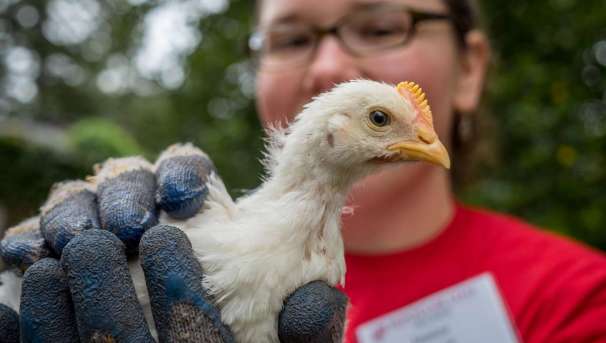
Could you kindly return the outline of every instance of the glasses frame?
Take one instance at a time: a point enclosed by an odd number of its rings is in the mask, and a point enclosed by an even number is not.
[[[418,24],[428,21],[439,20],[446,20],[454,24],[454,19],[452,15],[448,13],[427,12],[411,8],[407,6],[383,5],[372,5],[367,7],[379,8],[382,10],[398,10],[407,12],[411,19],[409,35],[403,41],[396,44],[383,47],[376,50],[372,50],[365,53],[361,53],[351,49],[343,38],[341,32],[344,25],[356,12],[349,13],[345,15],[332,25],[325,28],[310,25],[308,26],[315,39],[310,55],[310,57],[315,55],[318,47],[323,38],[330,35],[334,35],[337,39],[341,47],[354,57],[358,57],[371,56],[378,53],[407,45],[414,37],[417,31]],[[264,30],[261,28],[254,31],[249,37],[247,47],[248,54],[252,59],[257,67],[262,65],[262,55],[264,35]],[[302,62],[297,63],[287,64],[284,67],[290,67],[305,64]]]

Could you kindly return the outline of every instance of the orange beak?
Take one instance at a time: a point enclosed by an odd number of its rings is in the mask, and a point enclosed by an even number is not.
[[[431,110],[428,104],[426,96],[422,89],[418,85],[413,82],[402,82],[396,86],[398,93],[404,97],[413,107],[416,114],[416,118],[414,122],[416,134],[416,139],[411,141],[407,141],[396,143],[388,147],[389,152],[397,152],[400,159],[405,160],[416,160],[425,161],[439,165],[450,170],[450,160],[448,152],[438,138],[433,126],[433,122]]]
[[[387,148],[391,153],[396,152],[400,160],[425,161],[442,166],[447,169],[450,169],[451,164],[448,152],[437,136],[434,130],[423,125],[416,126],[417,136],[415,140],[399,142],[391,145]]]

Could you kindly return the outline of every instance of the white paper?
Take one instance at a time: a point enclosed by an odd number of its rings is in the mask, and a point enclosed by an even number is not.
[[[518,343],[519,341],[497,288],[494,279],[490,273],[485,273],[435,293],[414,303],[365,323],[358,328],[356,333],[359,343]]]

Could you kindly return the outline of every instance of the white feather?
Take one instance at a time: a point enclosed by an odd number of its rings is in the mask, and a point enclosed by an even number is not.
[[[16,270],[10,269],[4,271],[0,273],[0,303],[8,306],[19,313],[20,297],[21,293],[22,277]]]

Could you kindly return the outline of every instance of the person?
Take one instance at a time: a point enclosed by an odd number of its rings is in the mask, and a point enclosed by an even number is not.
[[[577,342],[606,341],[606,260],[603,254],[539,230],[517,219],[485,211],[467,208],[456,201],[452,191],[453,180],[446,170],[417,162],[370,177],[358,185],[351,195],[352,214],[343,215],[343,226],[347,271],[344,289],[351,303],[348,315],[347,342],[402,342],[404,336],[398,336],[398,310],[479,275],[488,275],[494,280],[506,319],[518,339],[525,342]],[[449,146],[456,168],[461,168],[462,157],[460,152],[465,121],[473,120],[481,98],[490,51],[487,37],[479,27],[477,6],[468,0],[399,0],[395,1],[323,0],[265,0],[258,3],[258,25],[266,40],[258,55],[257,92],[258,113],[264,123],[289,122],[307,100],[338,83],[357,78],[367,78],[394,84],[403,80],[411,80],[421,85],[429,98],[438,134]],[[445,325],[490,324],[485,313],[477,309],[469,321],[444,321]],[[371,328],[377,328],[380,339],[363,334]],[[458,313],[454,305],[448,310]],[[491,342],[502,341],[493,336]],[[402,330],[412,329],[402,324]]]
[[[421,163],[403,165],[367,178],[356,186],[343,217],[343,232],[348,272],[343,290],[349,298],[346,335],[346,342],[458,341],[473,342],[606,342],[606,259],[603,254],[540,230],[512,217],[466,207],[454,200],[452,176],[440,169]],[[477,7],[468,0],[333,0],[264,0],[257,3],[257,29],[250,42],[257,62],[257,103],[261,121],[267,125],[277,122],[286,125],[308,100],[338,83],[358,78],[372,79],[393,84],[406,80],[415,81],[424,89],[431,105],[437,132],[452,153],[456,169],[461,167],[463,145],[475,144],[464,124],[473,120],[481,98],[490,52],[488,39],[477,24]]]

